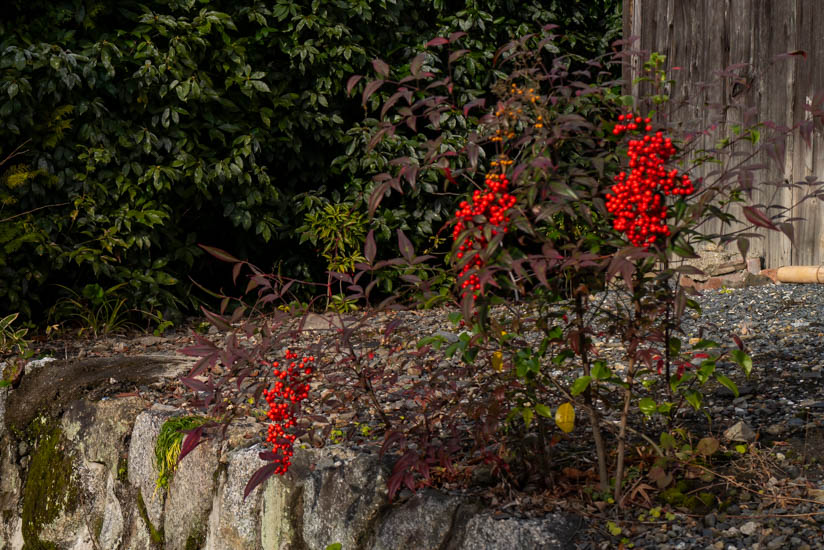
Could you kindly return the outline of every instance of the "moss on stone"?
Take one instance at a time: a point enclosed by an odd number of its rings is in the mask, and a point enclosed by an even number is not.
[[[94,534],[95,540],[99,541],[101,536],[104,522],[104,516],[100,516],[96,518],[94,528],[95,533]]]
[[[121,456],[118,462],[117,471],[117,477],[118,481],[124,483],[128,481],[128,460],[126,456]]]
[[[23,492],[22,531],[24,542],[23,550],[56,550],[55,544],[48,541],[42,541],[39,536],[45,526],[57,519],[63,511],[70,513],[76,509],[79,490],[74,474],[72,457],[64,451],[61,431],[57,423],[39,415],[29,425],[25,435],[33,450]]]
[[[149,531],[150,539],[154,545],[160,548],[163,548],[165,541],[165,537],[162,528],[157,530],[149,519],[146,506],[141,494],[138,489],[137,501],[138,511],[145,524],[146,524]]]
[[[185,547],[185,550],[199,550],[205,541],[205,536],[201,533],[193,533],[188,536]]]
[[[170,483],[178,462],[184,437],[184,432],[198,427],[208,422],[207,418],[196,416],[189,416],[185,417],[173,417],[164,422],[158,435],[155,447],[156,466],[158,473],[156,484],[157,488],[168,490]]]

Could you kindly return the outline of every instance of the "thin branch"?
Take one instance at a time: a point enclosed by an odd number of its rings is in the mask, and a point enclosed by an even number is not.
[[[64,202],[62,203],[56,203],[42,206],[23,212],[14,215],[6,218],[0,219],[0,224],[35,212],[41,210],[54,207],[65,206],[71,204],[70,202]]]

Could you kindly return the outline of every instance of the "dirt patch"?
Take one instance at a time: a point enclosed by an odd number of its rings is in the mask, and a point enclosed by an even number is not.
[[[5,417],[6,426],[11,433],[19,433],[39,414],[54,418],[61,414],[69,403],[84,398],[93,401],[131,388],[135,385],[143,385],[166,379],[175,378],[185,371],[190,362],[170,357],[131,356],[127,357],[104,357],[80,360],[54,361],[24,376],[19,387],[9,394]]]

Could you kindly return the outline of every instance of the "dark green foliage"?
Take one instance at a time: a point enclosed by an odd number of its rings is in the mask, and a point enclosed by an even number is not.
[[[36,319],[63,293],[56,284],[78,290],[91,283],[107,288],[127,282],[130,308],[173,314],[194,304],[189,274],[200,283],[217,285],[211,262],[195,245],[200,242],[225,248],[237,255],[291,274],[318,277],[326,266],[314,247],[298,246],[305,217],[332,203],[346,202],[362,212],[374,183],[370,178],[409,145],[403,141],[363,154],[370,129],[354,123],[364,120],[359,93],[350,98],[345,89],[350,74],[367,72],[376,56],[403,72],[405,63],[433,37],[459,31],[468,33],[460,45],[474,52],[455,61],[456,94],[474,98],[492,83],[491,60],[499,44],[552,21],[567,28],[569,48],[586,56],[602,51],[620,28],[618,0],[593,2],[480,0],[463,2],[432,1],[220,1],[170,0],[105,2],[92,0],[32,1],[11,0],[5,4],[0,29],[0,149],[4,154],[28,139],[27,152],[8,165],[0,187],[0,311],[20,311]],[[386,241],[397,227],[408,229],[417,247],[426,248],[452,208],[452,195],[430,196],[440,185],[438,174],[425,174],[417,192],[385,201],[371,224]],[[456,119],[444,141],[458,147],[468,129]]]

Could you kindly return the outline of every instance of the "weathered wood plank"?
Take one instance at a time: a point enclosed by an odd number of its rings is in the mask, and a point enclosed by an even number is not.
[[[810,117],[804,107],[813,101],[816,93],[824,93],[824,42],[818,36],[824,22],[824,7],[819,0],[789,0],[778,2],[765,2],[758,0],[624,0],[624,37],[639,36],[636,49],[667,54],[667,68],[675,81],[672,91],[673,100],[659,118],[682,129],[706,128],[721,120],[714,133],[699,137],[693,145],[698,148],[709,147],[738,124],[745,124],[755,112],[759,120],[769,120],[788,127]],[[809,192],[808,175],[824,180],[824,143],[819,132],[814,132],[809,148],[797,136],[786,140],[784,165],[757,174],[753,198],[756,203],[773,204],[788,208],[799,202]],[[751,254],[764,256],[767,267],[824,263],[824,202],[808,201],[792,209],[791,215],[805,218],[804,222],[794,222],[795,248],[783,234],[765,231],[763,240],[751,242]],[[707,86],[726,67],[741,64],[716,87]],[[625,78],[632,79],[640,75],[640,58],[636,57],[625,73]],[[776,60],[776,55],[800,49],[806,51],[808,57],[796,56],[789,60]],[[649,86],[635,84],[627,89],[637,98],[650,91]],[[768,181],[794,183],[776,191],[763,183]],[[715,167],[705,166],[692,173],[696,177],[708,176]],[[712,232],[722,230],[716,222],[705,229]],[[766,155],[753,162],[767,162]]]

